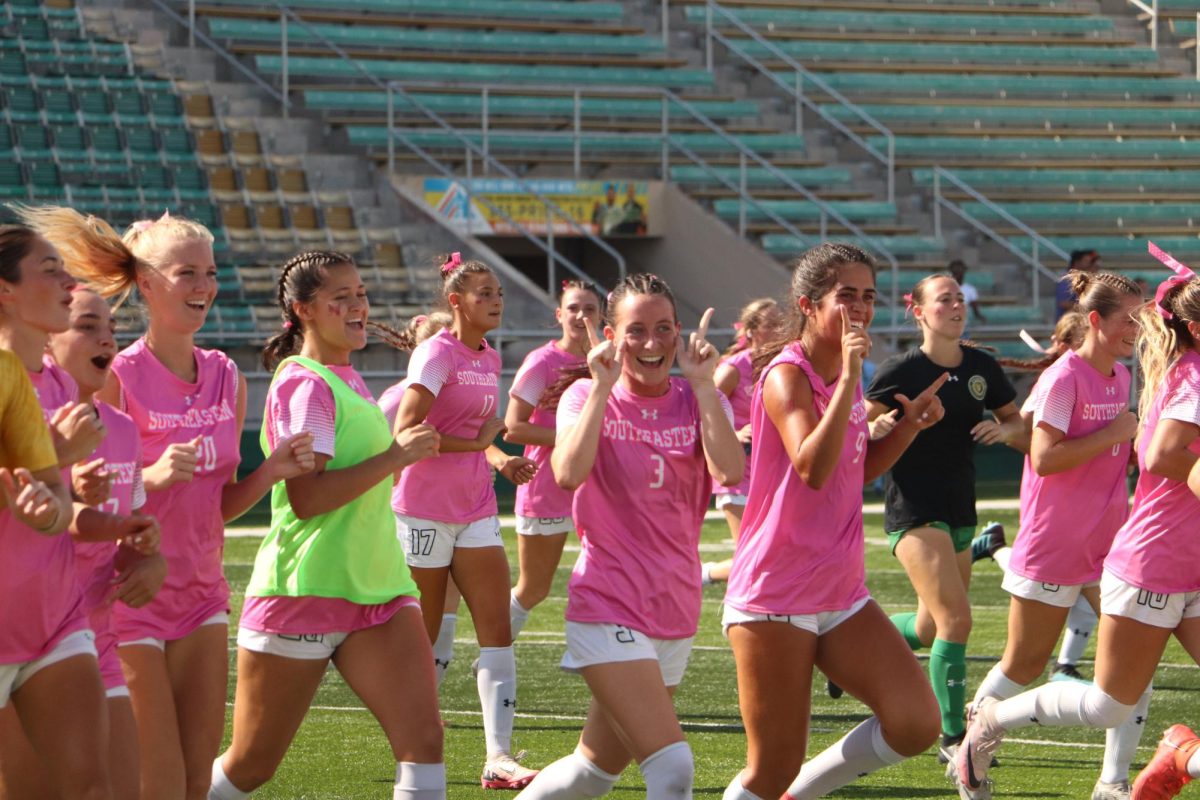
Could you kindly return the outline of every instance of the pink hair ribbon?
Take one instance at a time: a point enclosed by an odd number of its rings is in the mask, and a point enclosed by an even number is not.
[[[443,275],[454,270],[462,264],[461,252],[453,252],[447,260],[441,267],[441,271]]]
[[[1157,246],[1152,242],[1148,242],[1148,252],[1159,261],[1173,271],[1175,275],[1161,282],[1157,288],[1155,295],[1155,304],[1159,314],[1165,319],[1169,320],[1174,318],[1174,314],[1163,305],[1167,297],[1175,288],[1186,283],[1196,277],[1196,273],[1191,269]]]
[[[135,231],[139,233],[144,232],[156,224],[170,219],[169,209],[164,209],[164,212],[162,216],[156,220],[140,220],[133,223],[131,227]]]
[[[914,303],[913,293],[907,293],[903,295],[903,299],[906,303],[905,314],[906,316],[913,311]]]
[[[420,314],[413,318],[412,323],[416,326],[420,326],[424,324],[428,321],[429,317],[424,314]]]

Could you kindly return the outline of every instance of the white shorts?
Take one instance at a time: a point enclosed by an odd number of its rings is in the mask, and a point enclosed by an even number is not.
[[[681,682],[687,666],[694,637],[679,639],[655,639],[628,627],[604,623],[580,623],[567,620],[566,625],[566,651],[561,663],[562,670],[573,672],[585,667],[601,664],[641,660],[656,660],[659,664],[664,683],[668,687],[677,686]]]
[[[51,651],[39,658],[32,661],[14,664],[0,665],[0,708],[6,706],[11,695],[21,688],[27,681],[40,671],[54,664],[79,655],[89,655],[96,659],[95,636],[89,628],[71,633],[58,642]]]
[[[117,686],[106,690],[106,699],[114,699],[123,697],[130,698],[131,694],[128,686]]]
[[[122,642],[118,642],[118,647],[122,647],[138,645],[149,646],[153,647],[161,651],[165,651],[165,646],[166,640],[153,637],[145,637],[143,638]],[[212,625],[229,625],[229,613],[222,611],[214,614],[210,617],[202,622],[197,628]]]
[[[802,615],[784,615],[762,614],[742,611],[725,605],[722,617],[723,631],[727,637],[729,627],[740,624],[758,622],[782,622],[818,636],[825,635],[863,609],[872,598],[868,595],[855,602],[849,607],[845,609]]]
[[[242,627],[238,630],[237,641],[238,646],[250,651],[301,660],[326,660],[332,657],[337,649],[349,636],[349,632],[336,632],[320,634],[282,634],[261,632]]]
[[[748,498],[746,495],[736,494],[717,494],[715,497],[715,509],[721,510],[728,506],[746,506]]]
[[[571,517],[527,517],[517,514],[515,529],[518,534],[528,536],[564,534],[573,532],[575,528]]]
[[[397,533],[405,552],[407,564],[411,567],[426,568],[449,567],[455,548],[503,547],[500,523],[497,515],[466,523],[459,524],[419,519],[397,514]]]
[[[1200,617],[1200,591],[1170,594],[1154,593],[1128,583],[1106,570],[1101,577],[1101,612],[1106,615],[1130,618],[1151,626],[1174,630],[1183,619]]]
[[[1098,580],[1079,585],[1065,585],[1046,583],[1007,572],[1002,581],[1002,588],[1013,596],[1042,603],[1047,605],[1065,608],[1073,607],[1081,595],[1083,589],[1100,585]]]

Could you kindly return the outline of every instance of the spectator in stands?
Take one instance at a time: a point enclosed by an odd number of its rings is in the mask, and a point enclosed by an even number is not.
[[[986,324],[987,320],[981,310],[979,300],[979,292],[974,286],[965,281],[965,275],[967,271],[967,264],[961,258],[950,261],[947,268],[952,277],[956,280],[961,289],[965,303],[970,309],[974,317],[980,322]]]
[[[595,204],[592,215],[592,223],[595,233],[602,235],[611,235],[618,232],[618,228],[625,219],[626,211],[624,205],[617,203],[617,184],[608,182],[605,186],[605,197],[603,201]]]
[[[1095,272],[1099,270],[1100,255],[1095,249],[1079,249],[1071,252],[1068,271],[1077,270],[1088,272]],[[1056,320],[1075,307],[1077,299],[1069,288],[1069,282],[1065,277],[1056,284]]]
[[[639,203],[636,194],[636,184],[631,180],[626,186],[626,199],[622,207],[623,214],[621,223],[611,232],[627,235],[644,235],[646,231],[646,214],[643,205]]]

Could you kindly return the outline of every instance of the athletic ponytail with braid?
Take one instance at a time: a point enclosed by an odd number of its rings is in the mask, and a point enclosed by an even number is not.
[[[331,251],[304,251],[289,259],[282,267],[277,285],[277,299],[283,322],[281,331],[269,339],[263,350],[262,363],[271,372],[280,361],[300,351],[304,334],[301,321],[295,310],[295,305],[311,302],[323,283],[325,268],[343,264],[355,265],[353,258],[347,254]]]

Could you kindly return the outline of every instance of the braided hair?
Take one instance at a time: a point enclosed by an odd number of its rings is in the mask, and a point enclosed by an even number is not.
[[[273,370],[280,360],[299,352],[304,334],[301,320],[295,310],[295,305],[311,302],[323,283],[326,268],[341,264],[356,265],[351,255],[334,251],[304,251],[291,258],[282,266],[277,285],[277,301],[282,315],[282,330],[267,341],[262,354],[262,363],[267,370]]]

